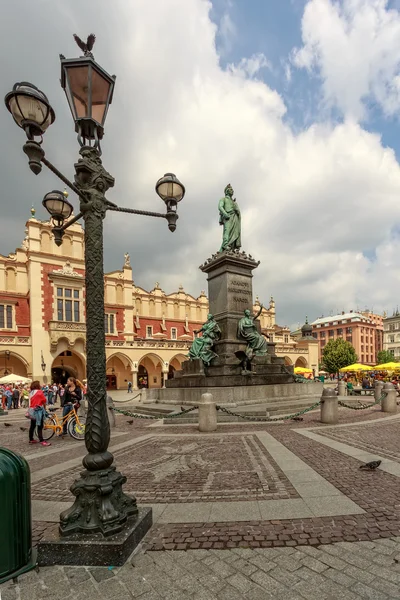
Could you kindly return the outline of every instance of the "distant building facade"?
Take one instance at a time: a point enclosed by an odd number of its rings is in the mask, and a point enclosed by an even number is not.
[[[351,311],[347,313],[343,312],[340,314],[327,317],[320,317],[311,323],[313,335],[318,341],[319,349],[319,360],[321,361],[324,347],[330,340],[342,338],[351,343],[355,349],[359,362],[371,366],[375,365],[377,360],[377,353],[383,349],[383,316],[368,311],[358,312]]]
[[[383,349],[389,351],[392,355],[395,361],[400,361],[400,313],[397,309],[390,318],[385,315],[385,317],[383,320],[384,331],[383,332]]]
[[[65,382],[69,375],[84,380],[86,372],[85,276],[83,228],[78,224],[72,225],[65,234],[61,248],[55,245],[50,223],[41,221],[33,217],[26,224],[25,239],[15,253],[0,257],[0,376],[10,372],[46,382],[55,381]],[[197,298],[185,292],[182,286],[174,293],[166,294],[157,282],[151,291],[144,290],[133,281],[129,256],[126,254],[123,268],[104,275],[107,386],[111,389],[126,389],[130,380],[134,389],[145,387],[162,387],[187,358],[188,349],[194,338],[194,332],[207,320],[208,300],[204,291]],[[318,362],[312,351],[314,342],[294,341],[288,329],[277,326],[275,322],[275,303],[272,297],[269,306],[262,311],[260,322],[263,333],[269,334],[276,345],[277,354],[284,357],[287,365],[318,367]],[[258,310],[260,306],[258,298],[253,309]]]

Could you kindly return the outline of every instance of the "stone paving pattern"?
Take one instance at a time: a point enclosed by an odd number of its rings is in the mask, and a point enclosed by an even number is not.
[[[121,568],[91,567],[56,567],[42,568],[37,572],[33,571],[19,578],[17,583],[9,582],[0,586],[1,600],[86,600],[90,598],[128,600],[134,599],[145,600],[352,600],[368,599],[373,600],[386,600],[400,597],[400,537],[372,542],[341,543],[317,547],[280,548],[274,549],[192,550],[185,552],[173,551],[146,553],[140,552],[132,558]]]
[[[386,423],[388,422],[375,423],[374,426],[363,426],[362,424],[344,428],[330,428],[321,430],[319,429],[317,433],[330,439],[341,442],[371,453],[375,453],[379,455],[394,461],[400,462],[399,427],[398,422]]]
[[[237,436],[223,436],[196,438],[188,437],[183,440],[178,438],[154,438],[140,442],[132,448],[115,451],[115,459],[119,469],[129,478],[124,491],[135,495],[139,503],[169,503],[180,502],[272,500],[298,498],[299,495],[257,437],[250,434]],[[51,496],[60,501],[68,501],[70,497],[69,487],[71,482],[78,477],[81,470],[80,466],[63,472],[38,483],[32,486],[32,498],[38,500],[46,500]]]

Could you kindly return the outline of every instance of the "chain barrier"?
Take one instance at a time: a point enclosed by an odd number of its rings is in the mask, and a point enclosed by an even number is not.
[[[126,411],[112,407],[112,410],[116,413],[123,414],[123,415],[135,418],[142,419],[156,420],[159,419],[169,419],[178,417],[185,414],[189,413],[198,408],[198,406],[193,406],[188,409],[181,411],[177,413],[162,415],[146,415],[135,413],[129,412],[131,411]]]
[[[369,404],[364,404],[360,403],[360,406],[352,406],[347,404],[342,401],[338,400],[338,404],[343,407],[354,410],[362,410],[373,407],[374,406],[381,403],[382,400],[387,396],[387,392],[383,392],[380,398],[373,403]]]
[[[236,413],[218,405],[216,405],[216,409],[221,411],[229,415],[238,417],[244,420],[254,421],[267,422],[282,421],[289,420],[302,415],[314,409],[321,404],[320,400],[311,406],[296,413],[289,415],[281,417],[274,417],[276,418],[268,417],[253,417],[248,415],[244,415],[240,413]]]
[[[113,402],[118,402],[116,403],[122,404],[130,402],[141,396],[141,392],[140,392],[133,397],[123,400],[120,399],[116,400],[113,399]]]

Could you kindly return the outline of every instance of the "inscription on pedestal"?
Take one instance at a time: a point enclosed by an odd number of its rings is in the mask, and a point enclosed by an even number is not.
[[[231,302],[233,302],[233,309],[241,312],[248,307],[252,305],[252,290],[251,283],[243,279],[236,278],[229,281],[227,289],[228,295],[232,301],[228,303],[232,306]]]

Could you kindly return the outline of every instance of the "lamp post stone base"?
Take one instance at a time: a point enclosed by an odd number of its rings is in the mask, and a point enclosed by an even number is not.
[[[130,517],[126,522],[122,531],[116,534],[104,537],[101,533],[85,534],[76,533],[66,537],[61,537],[57,523],[46,531],[46,537],[39,542],[38,549],[38,566],[69,565],[102,566],[122,566],[142,540],[152,525],[152,508],[139,508],[137,517]]]
[[[92,471],[86,470],[81,473],[81,478],[75,481],[70,489],[76,498],[74,503],[71,507],[60,514],[60,523],[59,530],[61,536],[68,536],[75,533],[84,533],[88,534],[100,532],[104,537],[119,533],[122,529],[128,517],[134,517],[138,515],[138,510],[135,498],[127,495],[123,492],[122,487],[126,482],[126,477],[118,472],[114,466],[100,471]]]

